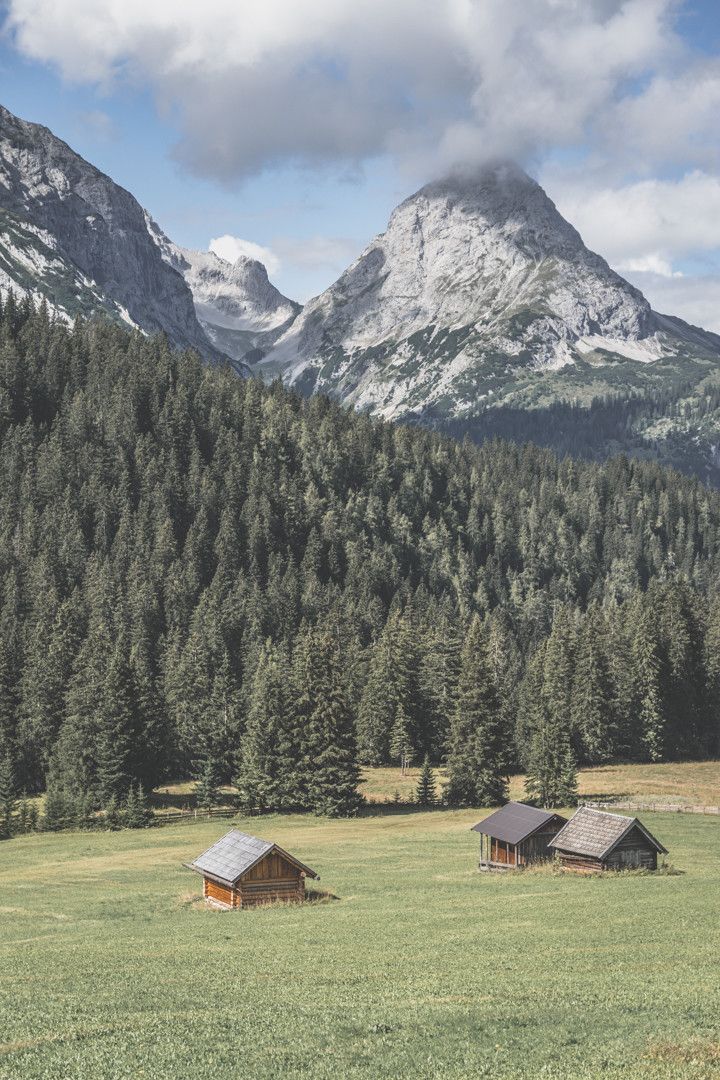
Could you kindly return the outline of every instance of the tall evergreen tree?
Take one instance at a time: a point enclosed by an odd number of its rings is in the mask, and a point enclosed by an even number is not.
[[[5,756],[0,761],[0,839],[7,839],[13,834],[13,818],[17,803],[15,784],[12,767],[9,756]]]
[[[526,757],[526,793],[529,798],[548,808],[573,805],[577,800],[577,770],[569,730],[556,715],[551,712],[543,692],[547,645],[543,644],[530,662],[521,692],[522,707],[525,713],[529,739]]]
[[[241,742],[240,766],[236,783],[241,803],[248,810],[286,810],[303,805],[306,799],[298,766],[301,752],[300,734],[286,657],[268,640],[261,651],[253,679],[246,728]]]
[[[347,703],[342,657],[337,627],[331,623],[308,631],[300,645],[295,671],[297,683],[299,712],[303,722],[302,764],[307,778],[307,794],[309,806],[317,813],[333,817],[350,815],[360,807],[362,800],[358,790],[360,775],[357,759],[354,718]]]
[[[508,783],[509,734],[504,728],[500,712],[496,686],[488,652],[487,636],[479,618],[475,615],[462,648],[457,704],[450,731],[448,758],[448,781],[445,791],[447,801],[455,805],[491,806],[500,804],[507,799]]]

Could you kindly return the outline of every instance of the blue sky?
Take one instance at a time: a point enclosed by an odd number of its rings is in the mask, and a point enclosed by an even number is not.
[[[274,281],[288,296],[306,298],[328,285],[376,232],[381,231],[393,207],[408,193],[389,161],[380,157],[368,162],[360,173],[345,177],[341,170],[324,171],[283,167],[231,184],[198,177],[173,160],[172,149],[180,134],[170,118],[159,114],[148,89],[121,87],[109,93],[93,85],[70,83],[49,65],[22,57],[7,41],[0,45],[0,102],[21,118],[44,124],[86,158],[132,193],[176,243],[205,251],[212,237],[230,234],[263,246],[286,248],[330,237],[338,253],[329,244],[326,261],[304,264],[296,258],[282,260]]]
[[[559,0],[524,0],[522,5],[499,0],[394,0],[394,5],[367,0],[362,11],[348,0],[267,0],[262,10],[244,0],[207,0],[202,9],[186,0],[53,0],[8,0],[6,30],[0,42],[1,100],[13,113],[45,125],[133,193],[174,241],[204,250],[212,239],[227,234],[265,249],[274,280],[286,294],[302,300],[324,288],[384,225],[393,206],[423,182],[454,165],[501,153],[515,156],[533,172],[590,243],[645,290],[656,305],[720,329],[720,10],[717,0]]]

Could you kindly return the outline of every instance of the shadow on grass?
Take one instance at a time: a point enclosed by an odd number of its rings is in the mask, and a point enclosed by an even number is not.
[[[399,815],[411,813],[426,813],[432,811],[454,811],[460,808],[437,802],[432,804],[423,805],[416,803],[398,803],[391,800],[381,801],[369,800],[364,803],[355,816],[360,818],[393,815]]]
[[[313,888],[306,890],[305,897],[305,903],[316,904],[326,904],[341,900],[338,896],[328,890]]]

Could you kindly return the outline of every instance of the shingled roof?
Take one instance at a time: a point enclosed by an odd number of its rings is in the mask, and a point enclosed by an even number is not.
[[[549,846],[566,853],[592,857],[599,860],[605,859],[631,830],[636,827],[642,832],[647,840],[659,853],[667,853],[667,849],[635,818],[581,806],[566,825],[562,828],[550,842]]]
[[[224,884],[232,886],[246,873],[269,853],[276,852],[300,869],[308,876],[314,878],[318,877],[315,871],[303,864],[273,842],[265,841],[237,830],[231,830],[192,862],[186,865],[191,869]]]
[[[506,843],[517,844],[540,829],[555,817],[564,822],[563,818],[551,811],[541,810],[521,802],[510,802],[471,828],[473,830]]]

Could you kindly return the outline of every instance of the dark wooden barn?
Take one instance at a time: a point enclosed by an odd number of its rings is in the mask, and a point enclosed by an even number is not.
[[[243,908],[279,900],[302,902],[305,897],[305,877],[318,879],[316,872],[273,843],[256,838],[237,830],[231,830],[187,866],[204,877],[204,898],[214,905],[230,909]]]
[[[562,830],[551,841],[550,846],[565,867],[581,872],[591,872],[626,869],[657,869],[657,854],[667,854],[667,850],[637,819],[583,806],[579,808]]]
[[[481,834],[480,858],[479,866],[481,870],[503,870],[520,867],[550,858],[552,854],[548,846],[549,842],[567,823],[567,819],[551,811],[541,810],[523,803],[510,802],[474,826],[472,830]]]

